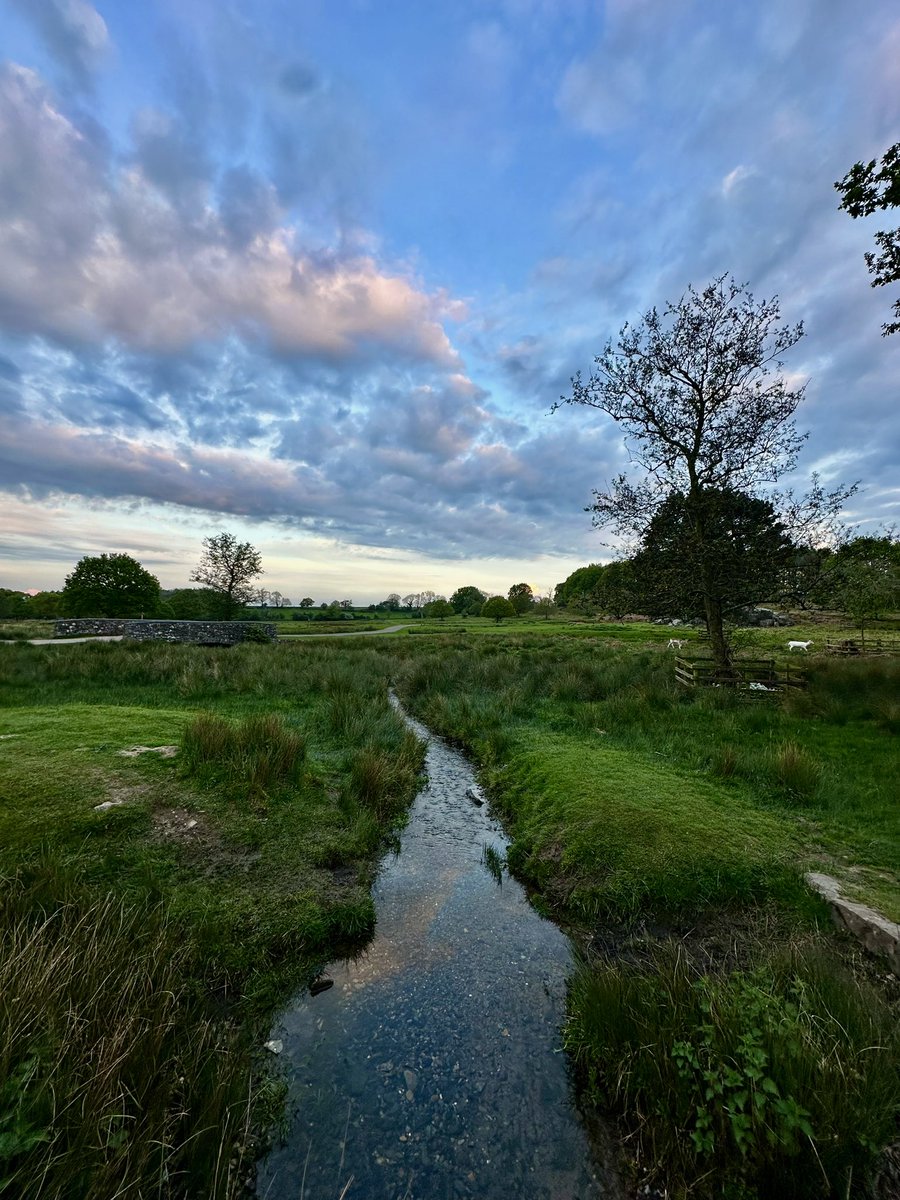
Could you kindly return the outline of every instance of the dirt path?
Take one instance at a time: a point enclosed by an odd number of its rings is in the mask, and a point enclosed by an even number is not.
[[[305,640],[309,638],[336,638],[363,637],[394,633],[412,626],[408,623],[393,625],[375,630],[334,633],[294,634],[280,635],[278,640]]]

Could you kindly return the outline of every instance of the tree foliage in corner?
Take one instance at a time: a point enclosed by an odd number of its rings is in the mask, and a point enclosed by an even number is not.
[[[843,195],[839,207],[855,218],[871,215],[876,211],[900,207],[900,141],[886,151],[880,162],[873,160],[867,163],[857,162],[844,177],[833,185]],[[877,252],[866,252],[865,259],[874,287],[900,281],[900,229],[875,232]],[[892,305],[896,319],[882,325],[883,336],[900,331],[900,298]]]
[[[112,617],[135,618],[152,616],[157,611],[160,595],[160,582],[129,554],[121,553],[83,557],[65,581],[62,596],[62,604],[65,612],[72,617]]]
[[[191,580],[211,589],[221,596],[224,619],[233,619],[242,607],[256,598],[256,589],[253,585],[253,580],[263,573],[260,552],[248,542],[238,542],[234,535],[223,532],[203,540],[204,551],[199,566],[190,576]]]
[[[802,338],[802,325],[781,325],[778,299],[759,301],[730,277],[721,276],[699,293],[690,287],[676,304],[668,303],[661,314],[653,307],[636,326],[625,325],[616,341],[608,342],[586,382],[579,373],[572,379],[572,393],[559,401],[603,410],[624,429],[630,458],[644,473],[636,484],[623,474],[613,480],[606,492],[594,492],[593,517],[597,527],[610,527],[648,547],[655,517],[671,530],[674,517],[678,541],[689,546],[714,659],[722,674],[731,674],[731,653],[724,629],[725,607],[722,577],[733,557],[722,552],[721,495],[752,497],[792,468],[803,440],[792,421],[805,389],[791,387],[781,373],[781,356]],[[805,503],[785,497],[793,528],[818,529],[834,519],[849,491],[840,489],[826,496],[816,483]]]

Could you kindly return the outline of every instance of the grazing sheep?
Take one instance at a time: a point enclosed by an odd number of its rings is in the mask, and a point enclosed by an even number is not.
[[[667,644],[667,649],[680,650],[685,643],[685,639],[670,638]]]
[[[810,646],[813,644],[811,640],[806,641],[790,640],[787,644],[788,651],[800,650],[807,652]]]

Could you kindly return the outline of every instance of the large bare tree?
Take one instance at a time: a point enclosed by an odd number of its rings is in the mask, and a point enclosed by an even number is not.
[[[805,435],[798,433],[792,418],[805,392],[782,373],[782,356],[803,337],[802,325],[782,324],[778,299],[758,301],[731,277],[720,276],[699,292],[690,287],[677,303],[667,303],[661,314],[653,307],[637,324],[624,326],[616,340],[608,342],[586,381],[579,372],[572,380],[572,392],[557,403],[586,406],[604,411],[624,429],[630,459],[644,474],[636,481],[622,473],[603,491],[596,491],[591,509],[596,526],[609,527],[639,543],[644,540],[655,516],[670,497],[678,496],[684,536],[689,537],[714,659],[724,674],[730,672],[730,651],[724,628],[721,529],[709,528],[712,496],[771,494],[771,486],[794,466]],[[826,496],[816,484],[806,505],[784,497],[792,524],[810,527],[832,518],[849,492],[844,489]]]
[[[190,576],[191,580],[202,584],[214,590],[222,597],[223,613],[226,619],[232,619],[238,611],[257,597],[257,590],[253,582],[263,571],[260,552],[248,542],[239,542],[233,534],[222,532],[203,540],[203,554],[199,566]]]

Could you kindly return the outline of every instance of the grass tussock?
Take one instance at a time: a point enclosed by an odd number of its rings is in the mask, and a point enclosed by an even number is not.
[[[157,905],[130,904],[114,896],[91,898],[59,887],[57,881],[14,878],[0,881],[0,1195],[61,1200],[134,1196],[227,1198],[238,1194],[240,1149],[248,1115],[247,1062],[236,1033],[221,1020],[212,1020],[188,980],[185,940]]]
[[[778,784],[791,798],[801,801],[811,800],[815,795],[820,784],[822,773],[821,766],[807,750],[792,740],[780,746],[772,755],[771,769]]]
[[[181,744],[181,766],[186,773],[220,785],[245,790],[251,795],[263,796],[296,783],[301,775],[306,754],[306,741],[302,732],[287,727],[282,718],[275,714],[254,715],[235,723],[215,714],[200,714],[185,726]]]
[[[651,971],[613,964],[582,969],[571,984],[566,1041],[580,1067],[584,1084],[594,1101],[608,1111],[623,1113],[638,1142],[643,1167],[662,1172],[675,1193],[701,1197],[845,1197],[872,1174],[879,1148],[891,1139],[900,1103],[896,1058],[900,1040],[882,1001],[815,948],[771,960],[755,970],[714,977],[695,974],[677,951],[660,953]]]

